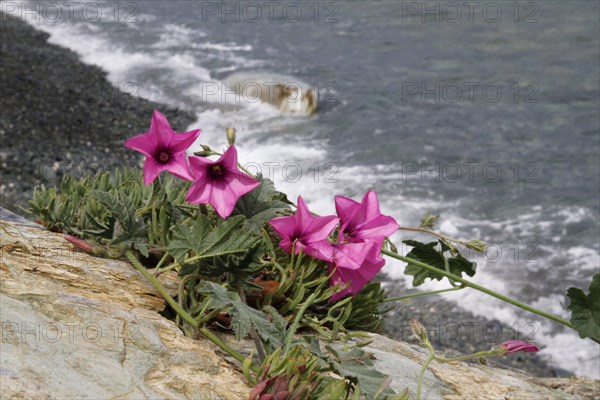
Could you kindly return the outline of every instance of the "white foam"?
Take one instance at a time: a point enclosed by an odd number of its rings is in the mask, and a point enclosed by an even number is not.
[[[196,29],[192,29],[184,26],[172,24],[166,24],[163,29],[160,35],[160,39],[151,46],[151,47],[159,49],[165,49],[182,46],[188,46],[188,44],[199,38],[205,37],[206,34]]]

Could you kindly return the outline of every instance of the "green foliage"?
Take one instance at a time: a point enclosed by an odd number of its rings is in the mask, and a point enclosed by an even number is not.
[[[41,187],[35,190],[29,210],[38,216],[49,229],[66,233],[90,241],[95,254],[119,258],[129,249],[137,252],[148,267],[155,268],[156,275],[171,270],[177,271],[180,279],[177,298],[169,303],[180,305],[175,319],[187,335],[194,336],[196,328],[216,324],[233,332],[238,340],[249,336],[254,340],[264,362],[261,376],[255,376],[258,394],[287,393],[287,399],[343,398],[348,395],[368,399],[390,399],[395,395],[389,388],[389,378],[374,369],[368,354],[359,348],[344,352],[328,346],[322,351],[317,341],[310,346],[298,339],[299,332],[317,332],[328,340],[336,339],[349,330],[375,331],[380,324],[385,293],[377,282],[369,284],[357,295],[334,302],[328,301],[338,288],[330,287],[327,263],[307,256],[291,257],[274,244],[278,241],[267,222],[277,216],[291,214],[290,203],[284,194],[276,190],[270,180],[259,177],[261,184],[257,189],[240,198],[231,216],[224,221],[209,207],[195,206],[184,202],[189,183],[179,181],[166,174],[152,185],[144,186],[141,172],[127,169],[76,179],[66,176],[58,189]]]
[[[569,288],[567,294],[570,301],[569,309],[572,313],[571,320],[573,327],[579,334],[581,338],[590,338],[600,343],[600,273],[595,273],[587,295],[581,289],[573,287]]]
[[[35,189],[33,196],[29,203],[31,213],[37,215],[50,230],[68,233],[72,235],[92,240],[103,245],[112,245],[114,256],[121,256],[126,248],[133,248],[148,257],[148,246],[163,245],[168,241],[169,228],[191,214],[178,207],[185,207],[184,200],[188,185],[167,175],[161,185],[144,186],[141,173],[137,170],[118,169],[111,173],[102,173],[78,179],[65,175],[60,185],[60,190],[43,186]]]
[[[406,240],[403,243],[414,248],[405,256],[417,260],[435,267],[443,271],[449,272],[460,277],[464,273],[471,277],[475,274],[477,264],[468,260],[459,253],[452,255],[451,250],[443,241],[436,242],[424,243],[412,240]],[[427,278],[431,279],[442,280],[444,276],[410,264],[405,267],[405,275],[413,275],[413,286],[418,286],[424,283]],[[449,257],[444,254],[448,252],[451,253]],[[451,249],[456,252],[456,248]],[[436,248],[439,244],[440,249]]]
[[[290,207],[287,198],[283,193],[276,191],[272,181],[258,176],[261,182],[259,187],[243,196],[238,201],[232,215],[242,215],[246,217],[244,225],[255,233],[260,234],[262,229],[269,220],[290,211]]]
[[[226,277],[229,282],[239,286],[244,284],[255,274],[257,270],[265,266],[261,263],[261,258],[264,253],[260,237],[252,233],[243,226],[244,216],[235,216],[223,221],[212,223],[207,216],[200,214],[194,219],[189,219],[173,228],[173,235],[166,251],[182,266],[179,275],[199,274],[212,278]]]
[[[232,327],[235,333],[236,339],[240,340],[248,335],[249,329],[254,328],[262,340],[264,344],[270,345],[271,351],[282,345],[285,336],[280,336],[281,332],[281,327],[277,328],[271,323],[266,314],[256,309],[249,306],[243,301],[237,293],[226,290],[224,286],[211,282],[205,281],[198,287],[198,292],[211,299],[210,306],[220,310],[228,312],[232,318]]]
[[[360,391],[368,399],[386,399],[395,396],[395,392],[388,387],[391,381],[388,376],[380,372],[373,368],[373,364],[368,353],[358,347],[354,347],[345,352],[335,350],[332,346],[327,346],[327,350],[334,356],[328,358],[328,361],[336,373],[355,383]]]
[[[381,307],[387,296],[386,292],[381,287],[380,282],[369,282],[359,293],[352,297],[349,305],[351,309],[349,316],[344,325],[346,329],[353,330],[357,330],[371,332],[377,332],[381,324],[383,315],[392,310],[395,306]]]
[[[405,394],[398,395],[389,387],[391,380],[388,376],[374,369],[374,365],[371,359],[372,354],[365,351],[358,346],[352,346],[348,349],[341,349],[330,346],[325,346],[323,350],[320,344],[318,338],[311,336],[303,336],[302,343],[320,362],[321,369],[327,369],[339,376],[343,377],[346,384],[345,393],[353,392],[359,395],[357,398],[364,398],[368,400],[395,400],[404,398]],[[325,393],[329,393],[329,391],[339,391],[338,386],[329,384],[328,388],[324,389]]]
[[[408,399],[407,392],[397,395],[389,386],[391,379],[386,375],[374,369],[370,354],[357,347],[345,352],[327,345],[323,350],[316,336],[304,336],[296,342],[289,351],[284,352],[279,348],[273,351],[263,362],[258,379],[254,382],[255,386],[248,399],[272,398],[271,395],[277,395],[276,399],[295,400],[308,399],[312,400],[353,398],[368,400],[403,400]],[[252,377],[248,378],[252,382]]]
[[[124,250],[128,248],[134,248],[147,258],[148,256],[146,225],[142,218],[136,215],[136,209],[132,199],[128,197],[122,192],[107,192],[96,190],[92,190],[87,193],[91,198],[96,200],[106,208],[106,219],[102,222],[95,218],[92,214],[88,213],[89,221],[95,225],[96,231],[85,230],[86,233],[93,233],[100,237],[108,244],[118,246]]]

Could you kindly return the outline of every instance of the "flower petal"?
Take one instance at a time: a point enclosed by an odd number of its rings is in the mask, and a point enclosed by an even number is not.
[[[236,147],[234,145],[230,145],[223,154],[216,162],[220,164],[226,169],[232,171],[238,171],[237,160],[238,160]]]
[[[224,181],[214,181],[211,186],[210,203],[221,218],[226,219],[232,212],[239,198]]]
[[[173,160],[168,164],[167,163],[166,169],[172,174],[182,179],[191,181],[195,180],[191,173],[188,164],[186,155],[183,153],[180,154],[175,156]]]
[[[372,242],[363,242],[359,243],[339,244],[334,246],[336,251],[333,258],[333,263],[329,264],[330,273],[335,267],[335,272],[330,281],[332,286],[338,283],[346,283],[351,282],[349,287],[335,294],[329,301],[334,301],[348,294],[355,295],[369,282],[374,278],[381,268],[385,265],[385,260],[379,255],[381,244]]]
[[[144,163],[143,172],[144,170],[144,184],[147,185],[151,184],[165,168],[165,166],[157,163],[152,157],[147,157]]]
[[[320,240],[322,241],[308,243],[304,242],[305,243],[297,242],[300,244],[304,254],[306,254],[314,258],[329,262],[333,259],[335,252],[333,245],[326,240]]]
[[[228,171],[225,179],[230,188],[232,192],[238,196],[238,198],[251,191],[258,187],[260,184],[260,182],[246,174],[238,171]]]
[[[204,157],[190,156],[188,159],[190,166],[192,174],[195,179],[207,179],[208,169],[216,163]]]
[[[296,234],[300,235],[307,230],[310,224],[311,218],[314,218],[310,212],[306,203],[302,197],[298,195],[297,204],[297,208],[295,216],[296,216]]]
[[[185,153],[188,148],[193,145],[196,140],[200,134],[201,130],[198,129],[183,133],[178,133],[173,135],[170,146],[173,154]]]
[[[156,145],[154,141],[150,137],[149,133],[144,133],[133,137],[127,140],[124,145],[128,148],[138,151],[148,157],[154,157],[156,150]]]
[[[339,219],[335,216],[326,216],[322,217],[310,217],[312,218],[308,226],[304,232],[304,235],[306,238],[305,242],[311,242],[323,240],[327,238],[339,223]]]
[[[358,238],[367,239],[378,237],[389,237],[398,230],[400,226],[396,223],[395,219],[389,216],[380,215],[375,218],[361,225],[354,235],[354,237]]]
[[[336,212],[338,216],[342,221],[346,221],[351,219],[351,218],[356,212],[360,206],[360,204],[352,199],[343,196],[335,196],[335,204]]]
[[[149,130],[149,134],[155,139],[157,147],[162,148],[166,148],[170,147],[171,142],[174,132],[171,128],[169,123],[166,117],[158,110],[154,110],[152,118],[151,125]]]
[[[207,184],[205,180],[200,179],[195,181],[191,186],[186,196],[186,201],[187,201],[193,204],[207,204],[210,202],[211,186]]]
[[[294,236],[295,228],[296,224],[295,223],[295,216],[284,216],[282,217],[277,217],[270,220],[269,223],[280,237],[289,239],[290,237]]]
[[[380,215],[381,215],[378,198],[376,192],[370,189],[363,197],[361,204],[365,214],[365,220],[370,220],[375,218]]]
[[[516,352],[538,352],[539,348],[535,344],[527,342],[521,341],[517,341],[513,340],[511,341],[507,341],[500,344],[500,347],[504,347],[506,350],[506,354],[510,354]]]

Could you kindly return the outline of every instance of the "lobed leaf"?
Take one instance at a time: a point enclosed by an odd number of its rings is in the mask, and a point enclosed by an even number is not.
[[[448,258],[443,255],[449,249],[444,243],[440,242],[441,251],[436,249],[438,242],[423,243],[412,240],[405,240],[403,243],[414,248],[407,254],[408,258],[414,259],[435,267],[443,271],[446,269],[446,260],[448,263],[448,271],[455,275],[460,276],[464,273],[471,277],[475,274],[477,264],[468,260],[459,253],[455,256]],[[405,275],[413,275],[413,286],[418,286],[424,283],[427,278],[431,279],[442,280],[444,276],[421,268],[408,263],[405,269]]]
[[[274,186],[271,180],[259,177],[261,181],[260,186],[240,198],[235,207],[232,215],[242,215],[246,218],[244,225],[256,234],[260,234],[262,229],[269,220],[282,214],[290,210],[289,202],[283,193],[277,191]]]
[[[570,320],[573,327],[579,334],[581,338],[590,338],[596,341],[600,341],[600,273],[596,273],[593,278],[589,288],[589,293],[586,295],[581,289],[573,287],[568,289],[567,294],[570,301],[569,310],[573,313]]]

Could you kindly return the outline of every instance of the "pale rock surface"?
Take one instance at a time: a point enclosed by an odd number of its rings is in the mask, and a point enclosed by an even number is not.
[[[96,258],[78,251],[60,235],[33,227],[0,221],[1,248],[0,277],[0,315],[2,331],[0,358],[0,398],[5,399],[200,399],[245,399],[249,392],[242,375],[214,352],[216,348],[210,342],[185,338],[175,324],[158,314],[164,307],[164,303],[157,293],[132,266],[125,262]]]
[[[246,399],[250,390],[236,367],[227,362],[211,342],[184,337],[174,323],[159,315],[165,304],[157,293],[132,266],[125,262],[96,258],[78,251],[59,234],[47,232],[34,225],[22,223],[3,214],[0,222],[1,248],[0,273],[0,317],[2,325],[2,336],[0,356],[0,399],[14,399]],[[554,379],[535,378],[520,372],[467,363],[443,364],[432,363],[425,376],[423,398],[457,400],[600,399],[600,382],[584,378]],[[366,349],[374,354],[376,367],[393,378],[392,387],[398,390],[408,387],[414,396],[417,376],[426,351],[416,346],[373,334],[372,342]],[[164,283],[171,290],[176,288],[175,276],[165,275]],[[251,344],[246,341],[235,344],[242,350]]]

